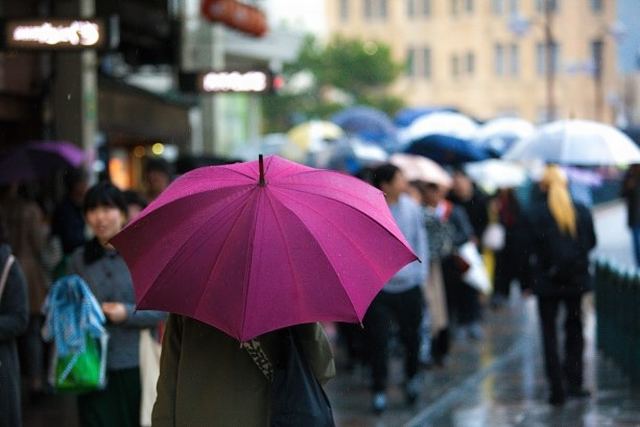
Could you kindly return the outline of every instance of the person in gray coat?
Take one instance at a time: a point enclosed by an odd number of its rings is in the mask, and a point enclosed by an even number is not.
[[[0,427],[18,427],[22,426],[20,394],[20,369],[17,351],[16,339],[26,331],[29,318],[29,312],[27,296],[27,284],[23,273],[18,263],[15,260],[9,269],[4,286],[4,290],[0,292]],[[0,282],[7,262],[11,254],[11,248],[6,242],[3,223],[0,217]],[[0,291],[3,285],[0,283]]]

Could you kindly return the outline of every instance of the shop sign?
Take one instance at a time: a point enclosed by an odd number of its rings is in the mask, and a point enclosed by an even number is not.
[[[181,89],[185,91],[205,93],[263,93],[272,91],[274,88],[274,76],[270,71],[262,70],[239,71],[237,70],[226,70],[222,71],[213,71],[198,73],[187,74],[185,73],[180,76],[180,83]]]

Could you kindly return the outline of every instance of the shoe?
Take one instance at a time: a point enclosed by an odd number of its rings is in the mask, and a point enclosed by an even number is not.
[[[409,407],[414,406],[419,396],[420,390],[422,385],[418,377],[414,376],[411,380],[407,381],[405,388],[405,394],[406,402]]]
[[[381,392],[378,392],[373,395],[372,402],[372,407],[373,411],[376,415],[380,415],[381,414],[385,411],[387,406],[387,402],[385,393]]]
[[[586,398],[591,396],[591,392],[588,390],[581,387],[569,387],[567,391],[567,396],[571,398]]]

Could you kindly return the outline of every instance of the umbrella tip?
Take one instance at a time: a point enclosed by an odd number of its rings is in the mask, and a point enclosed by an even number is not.
[[[264,172],[264,168],[263,155],[261,154],[259,154],[259,184],[260,186],[264,186],[265,184]]]

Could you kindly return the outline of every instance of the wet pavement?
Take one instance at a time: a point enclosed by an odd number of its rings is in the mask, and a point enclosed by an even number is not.
[[[412,410],[406,407],[400,385],[402,379],[399,359],[394,360],[391,367],[391,383],[388,394],[389,408],[382,416],[374,416],[370,410],[370,397],[366,372],[360,368],[350,373],[343,369],[339,369],[337,378],[328,384],[327,390],[334,407],[337,424],[344,427],[381,426],[475,427],[480,426],[566,426],[570,427],[623,426],[640,426],[640,389],[631,387],[625,376],[609,361],[604,359],[595,352],[594,333],[595,322],[591,298],[585,298],[586,328],[585,384],[593,393],[589,399],[570,401],[559,410],[546,404],[547,394],[534,298],[523,299],[516,293],[506,307],[497,312],[486,310],[485,315],[485,336],[481,341],[456,340],[446,367],[422,372],[423,388],[421,398]],[[596,251],[598,255],[613,257],[622,265],[632,265],[630,244],[623,205],[613,204],[598,209],[595,216],[599,245]],[[25,427],[58,425],[72,427],[76,425],[74,400],[69,396],[48,398],[29,408],[25,414]],[[345,362],[338,353],[338,364]]]

